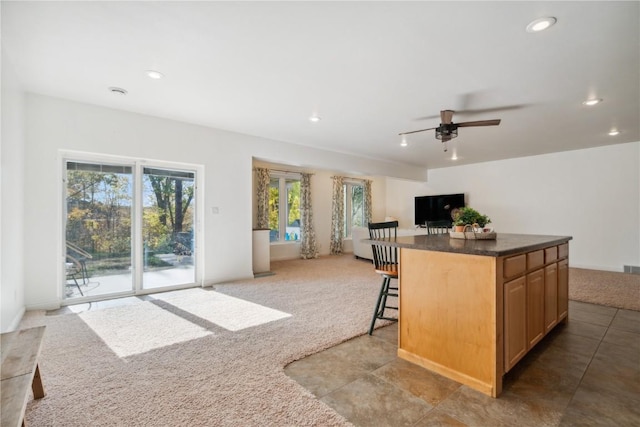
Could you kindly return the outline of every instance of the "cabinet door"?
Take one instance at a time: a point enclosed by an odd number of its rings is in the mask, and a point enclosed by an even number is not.
[[[558,316],[558,296],[557,263],[546,266],[545,269],[545,278],[544,282],[545,288],[545,305],[544,309],[545,317],[545,331],[547,332],[553,328],[557,324]]]
[[[558,262],[558,274],[557,272],[558,281],[557,285],[558,289],[558,321],[565,319],[568,315],[568,285],[569,277],[568,264],[568,260],[566,259]]]
[[[504,359],[505,367],[505,372],[507,372],[523,357],[527,350],[526,304],[526,279],[524,276],[504,284],[504,335],[505,343],[504,347],[505,351]]]
[[[536,343],[540,341],[545,334],[545,270],[541,268],[540,269],[528,274],[527,279],[527,332],[528,348],[533,347]]]

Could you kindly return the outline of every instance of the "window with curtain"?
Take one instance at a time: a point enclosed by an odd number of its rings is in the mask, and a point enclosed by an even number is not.
[[[365,199],[364,186],[362,183],[352,182],[345,182],[343,186],[344,190],[344,237],[350,237],[352,234],[352,229],[355,227],[359,227],[366,226],[365,215]]]
[[[269,186],[269,218],[270,242],[300,241],[301,233],[300,221],[301,217],[300,206],[300,179],[299,174],[282,174],[272,173]]]

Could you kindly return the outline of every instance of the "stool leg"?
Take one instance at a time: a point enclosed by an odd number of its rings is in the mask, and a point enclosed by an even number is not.
[[[387,278],[385,277],[384,276],[380,291],[377,301],[372,320],[370,326],[368,334],[371,335],[373,331],[376,319],[379,317],[379,313],[382,301],[385,291],[385,289],[387,285]]]

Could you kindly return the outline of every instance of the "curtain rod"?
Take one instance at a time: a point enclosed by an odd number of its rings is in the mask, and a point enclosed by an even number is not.
[[[313,173],[297,171],[291,171],[287,170],[275,169],[266,167],[263,169],[266,169],[271,172],[291,173],[296,174],[300,174],[305,173],[311,175],[316,175]],[[258,168],[256,167],[252,168],[255,170]]]
[[[341,178],[349,180],[363,181],[367,181],[369,179],[363,178],[356,178],[352,177],[340,176]],[[332,179],[338,177],[336,176],[331,176]]]

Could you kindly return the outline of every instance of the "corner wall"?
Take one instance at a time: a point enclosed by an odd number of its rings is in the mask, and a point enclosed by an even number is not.
[[[570,243],[570,262],[573,267],[614,271],[623,271],[623,265],[640,265],[640,142],[634,142],[580,150],[441,169],[430,170],[428,183],[410,183],[394,179],[387,179],[387,204],[390,215],[401,217],[404,222],[413,224],[413,196],[465,192],[467,204],[486,214],[493,220],[492,224],[498,232],[574,236]]]

